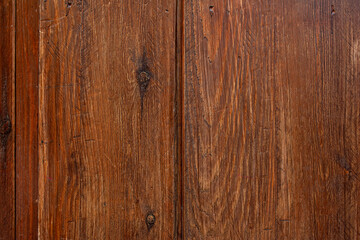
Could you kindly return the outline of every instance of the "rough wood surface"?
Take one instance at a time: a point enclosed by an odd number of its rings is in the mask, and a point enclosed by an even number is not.
[[[38,198],[38,104],[38,87],[39,41],[39,20],[38,1],[16,0],[16,37],[15,42],[16,46],[15,53],[16,58],[15,62],[16,70],[16,87],[15,91],[16,95],[16,122],[15,126],[16,140],[16,233],[16,239],[37,239],[38,216],[38,210],[37,206]]]
[[[360,183],[358,174],[360,161],[360,4],[354,0],[231,0],[227,1],[163,0],[76,0],[52,1],[3,0],[0,4],[0,78],[0,239],[264,239],[360,239]]]
[[[185,83],[185,239],[360,239],[360,189],[358,173],[360,160],[359,144],[360,122],[359,40],[360,6],[355,0],[329,1],[282,0],[236,1],[202,1],[186,0],[185,19],[186,76]]]
[[[175,214],[176,198],[174,174],[176,147],[175,91],[176,87],[175,74],[175,30],[176,8],[175,1],[111,1],[105,0],[69,1],[41,1],[40,32],[40,123],[39,230],[40,239],[173,239],[176,233],[175,222]]]
[[[14,98],[15,94],[14,95],[15,53],[15,44],[14,40],[15,32],[15,0],[5,0],[0,3],[0,24],[1,28],[0,49],[0,78],[1,82],[0,95],[0,239],[3,240],[13,239],[15,235],[15,172],[14,149],[14,135],[13,126],[15,118],[14,106],[15,106]]]

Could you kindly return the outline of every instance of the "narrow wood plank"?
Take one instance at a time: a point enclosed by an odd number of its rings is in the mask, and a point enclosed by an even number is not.
[[[338,1],[283,1],[279,29],[278,40],[277,77],[282,85],[277,85],[278,131],[278,180],[276,225],[277,237],[287,239],[360,239],[359,193],[358,167],[360,162],[360,150],[359,125],[360,107],[359,54],[358,43],[360,35],[359,26],[360,22],[359,15],[360,6],[357,1],[350,0]]]
[[[184,178],[185,169],[184,158],[184,135],[185,131],[184,120],[184,99],[185,67],[185,4],[185,0],[177,0],[176,3],[176,64],[176,90],[175,94],[176,98],[175,104],[176,132],[175,131],[176,153],[177,155],[175,159],[176,163],[174,168],[175,174],[176,201],[174,202],[175,215],[176,239],[184,239],[184,206],[185,201],[184,196],[185,191]]]
[[[14,89],[15,80],[14,76],[15,72],[15,43],[14,39],[15,33],[15,0],[5,0],[0,3],[0,24],[1,28],[0,49],[0,77],[1,81],[0,100],[1,98],[0,107],[0,239],[8,240],[15,239],[15,159],[14,136],[13,126],[15,119],[15,113],[14,109],[15,105],[15,94]]]
[[[176,133],[175,104],[176,98],[175,53],[176,2],[163,0],[153,1],[111,1],[105,0],[69,1],[42,1],[40,25],[40,128],[39,225],[39,236],[44,239],[171,239],[176,237],[175,208],[177,204],[174,170],[176,166]]]
[[[280,1],[196,1],[188,0],[186,4],[186,38],[185,121],[185,156],[186,164],[185,187],[185,239],[275,239],[275,216],[276,172],[275,113],[274,98],[276,41],[275,30],[275,9]]]
[[[186,35],[185,123],[185,223],[185,239],[359,239],[359,183],[357,175],[359,162],[359,116],[360,112],[359,51],[359,4],[354,0],[334,1],[299,1],[293,0],[227,1],[223,2],[187,0],[185,4]]]
[[[37,1],[16,0],[16,37],[15,41],[16,47],[16,91],[16,122],[15,126],[16,136],[16,239],[37,239],[38,213],[37,203],[38,201],[38,86],[39,28],[39,14]]]
[[[39,169],[39,238],[44,239],[80,239],[80,204],[81,170],[79,155],[81,150],[80,137],[80,124],[81,120],[80,103],[80,93],[81,89],[79,83],[81,64],[80,60],[82,24],[81,26],[81,17],[82,1],[75,2],[71,1],[42,1],[40,7],[40,46],[39,69],[40,73],[39,88],[39,144],[40,148],[39,155],[40,162]]]

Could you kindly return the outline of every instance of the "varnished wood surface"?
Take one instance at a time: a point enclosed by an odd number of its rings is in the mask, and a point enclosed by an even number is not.
[[[15,13],[16,25],[16,37],[15,42],[16,46],[15,53],[16,80],[15,87],[16,98],[15,102],[16,114],[15,128],[16,160],[16,239],[37,239],[38,219],[38,167],[39,163],[38,152],[38,106],[39,54],[39,16],[38,1],[16,0],[16,9]]]
[[[0,239],[320,239],[360,239],[359,170],[360,78],[360,4],[354,0],[256,0],[242,1],[148,0],[132,1],[90,0],[42,1],[6,0],[0,3],[0,71],[1,81],[0,124]]]
[[[15,34],[15,2],[12,0],[6,0],[1,3],[0,18],[1,34],[2,36],[0,40],[0,77],[1,81],[0,96],[0,238],[5,240],[14,238],[15,230],[15,183],[14,138],[13,124],[15,119],[14,108],[14,95],[15,54],[15,44],[14,40]]]
[[[359,60],[359,14],[360,6],[357,1],[348,0],[336,1],[275,0],[245,1],[200,1],[186,0],[185,20],[185,72],[185,239],[360,239],[359,170],[359,124],[360,102]]]
[[[44,239],[173,239],[176,233],[175,220],[176,193],[174,176],[176,135],[175,102],[175,29],[176,7],[175,1],[123,1],[92,0],[88,1],[42,1],[40,9],[40,106],[39,129],[40,157],[39,193],[39,238]]]

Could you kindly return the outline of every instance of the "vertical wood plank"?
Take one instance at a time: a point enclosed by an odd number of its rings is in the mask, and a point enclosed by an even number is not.
[[[13,129],[15,118],[15,113],[14,109],[15,105],[15,97],[14,88],[15,80],[14,76],[15,72],[15,44],[14,40],[15,32],[15,1],[11,0],[7,0],[0,3],[0,24],[1,28],[0,49],[0,77],[1,81],[0,98],[1,99],[0,106],[0,239],[15,239],[15,176],[14,141],[15,137]]]
[[[176,195],[174,170],[176,166],[176,129],[175,106],[176,98],[175,53],[176,1],[155,1],[72,1],[67,1],[42,1],[40,25],[40,125],[39,228],[40,238],[47,239],[69,238],[74,239],[166,239],[176,238],[175,215]]]
[[[359,183],[357,175],[359,162],[359,113],[360,107],[359,56],[359,4],[352,0],[338,1],[323,0],[319,1],[227,1],[223,2],[187,0],[185,16],[186,25],[185,106],[185,238],[190,239],[359,239],[359,233],[359,192]]]
[[[186,54],[185,107],[185,158],[186,162],[185,183],[185,239],[275,239],[275,215],[276,173],[275,110],[274,99],[276,40],[275,29],[276,18],[274,13],[279,1],[197,1],[187,0],[186,5],[186,37],[185,50]]]
[[[359,3],[351,0],[339,1],[325,1],[284,1],[279,25],[282,32],[279,37],[278,77],[283,84],[278,87],[279,139],[279,158],[281,166],[278,170],[279,183],[278,187],[277,222],[277,237],[291,239],[297,238],[314,239],[359,239],[359,204],[357,199],[360,193],[357,177],[359,161],[359,130],[360,91],[358,53],[359,29]]]
[[[15,41],[16,47],[16,59],[15,63],[16,67],[16,122],[15,126],[16,136],[16,239],[37,239],[38,213],[38,115],[38,90],[39,36],[39,13],[38,9],[39,5],[38,1],[16,0],[16,37]]]
[[[40,10],[40,50],[39,67],[40,71],[39,90],[39,144],[40,148],[39,155],[40,162],[39,169],[39,238],[44,239],[80,239],[80,200],[81,174],[82,168],[80,164],[79,155],[81,151],[80,132],[81,117],[80,106],[80,94],[81,88],[79,84],[81,73],[81,62],[80,58],[82,25],[81,21],[82,1],[41,1]]]

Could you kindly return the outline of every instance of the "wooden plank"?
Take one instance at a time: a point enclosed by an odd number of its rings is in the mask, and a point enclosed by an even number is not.
[[[40,7],[40,26],[39,69],[40,73],[39,86],[39,145],[40,149],[39,154],[40,163],[39,168],[39,238],[44,239],[80,239],[80,205],[81,169],[79,157],[80,145],[78,141],[80,137],[80,90],[79,81],[81,41],[81,12],[82,2],[50,1],[42,1]]]
[[[347,0],[343,1],[314,1],[309,3],[305,1],[291,1],[283,3],[283,12],[280,25],[282,33],[279,37],[279,56],[278,60],[279,78],[284,80],[279,90],[279,113],[281,138],[281,163],[278,176],[279,180],[277,221],[286,220],[277,224],[278,237],[283,236],[289,239],[299,238],[322,239],[359,239],[360,215],[358,169],[360,161],[359,116],[360,112],[359,51],[358,46],[360,20],[359,15],[360,6],[357,1]]]
[[[176,101],[175,113],[176,121],[176,135],[175,139],[176,143],[176,153],[175,176],[176,199],[174,209],[175,207],[175,226],[177,230],[176,237],[178,239],[183,239],[184,227],[184,179],[185,166],[184,163],[184,136],[185,132],[184,119],[184,98],[185,66],[185,20],[184,16],[185,12],[185,0],[177,0],[176,24],[176,91],[175,95]]]
[[[185,62],[185,214],[185,239],[359,239],[359,195],[358,166],[360,162],[359,153],[359,125],[360,103],[359,60],[359,5],[355,0],[332,1],[279,0],[241,1],[200,1],[186,0],[185,23]]]
[[[38,121],[38,60],[39,54],[38,50],[39,38],[39,14],[37,1],[16,0],[16,37],[15,41],[16,47],[15,59],[16,69],[16,122],[15,126],[16,136],[16,239],[36,239],[38,222],[37,216],[38,212],[37,204],[38,198]]]
[[[176,144],[175,93],[176,89],[175,70],[175,44],[176,2],[163,0],[153,1],[111,1],[105,0],[69,1],[41,1],[40,26],[40,115],[39,119],[40,133],[39,220],[39,237],[45,239],[168,239],[176,237],[175,208],[178,204],[176,195],[174,171],[176,164]]]
[[[0,76],[1,82],[0,101],[0,217],[0,239],[15,239],[15,182],[14,135],[13,126],[15,119],[15,114],[14,110],[15,102],[15,97],[14,88],[15,80],[14,76],[15,70],[15,44],[14,40],[15,32],[15,2],[12,0],[5,0],[0,3],[0,24],[1,28],[0,49]]]

